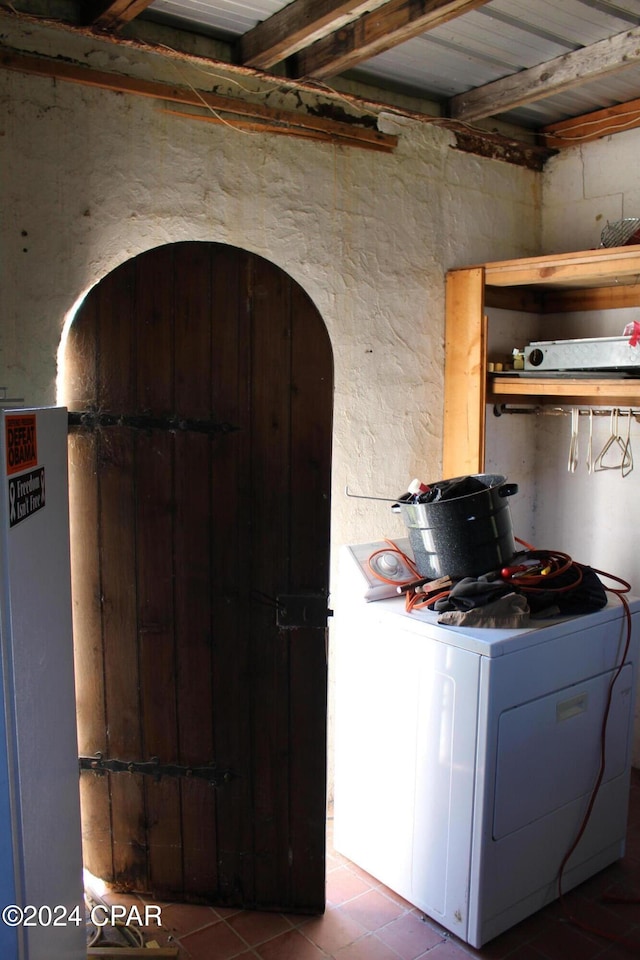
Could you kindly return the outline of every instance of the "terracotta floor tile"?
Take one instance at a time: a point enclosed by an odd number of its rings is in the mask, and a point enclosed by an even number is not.
[[[340,905],[372,889],[372,884],[358,875],[347,866],[342,866],[328,873],[326,881],[326,891],[327,905]]]
[[[365,937],[339,950],[334,954],[335,960],[397,960],[398,956],[392,949],[385,944],[374,934],[367,934]]]
[[[173,903],[162,906],[162,926],[164,930],[170,932],[179,939],[195,931],[220,921],[214,909],[210,907],[189,904]]]
[[[292,930],[277,937],[260,946],[255,948],[256,955],[263,960],[326,960],[327,955],[311,942],[297,930]]]
[[[323,917],[310,920],[301,928],[301,932],[328,954],[332,955],[341,948],[350,944],[367,933],[366,928],[345,913],[340,907],[327,910]]]
[[[394,920],[404,912],[403,908],[377,890],[370,890],[343,905],[343,910],[351,917],[370,931],[374,931]]]
[[[292,925],[282,914],[256,911],[241,911],[230,917],[226,922],[249,946],[254,946],[265,942],[282,933],[291,930]]]
[[[382,893],[405,909],[407,911],[414,911],[416,908],[399,894],[382,884],[377,883],[376,888]]]
[[[603,939],[608,942],[605,938],[619,936],[624,937],[631,934],[634,925],[640,922],[640,905],[633,907],[629,910],[622,909],[616,910],[603,903],[601,899],[589,900],[579,897],[572,901],[567,919],[576,921],[576,928],[593,939],[600,940],[599,934],[604,935]],[[564,919],[562,912],[560,916]]]
[[[232,916],[241,912],[244,912],[239,908],[235,907],[231,908],[216,906],[213,911],[222,919],[227,919]]]
[[[297,929],[303,926],[310,919],[315,919],[316,917],[308,913],[304,914],[300,913],[293,914],[285,913],[280,914],[288,921],[291,927]],[[322,917],[321,913],[318,917]]]
[[[599,901],[600,905],[612,916],[618,920],[621,927],[633,926],[640,927],[640,894],[637,902],[613,902]],[[629,896],[629,891],[624,889],[622,896]]]
[[[640,934],[633,940],[617,945],[611,945],[605,952],[601,954],[598,960],[631,960],[631,958],[636,958],[640,956]]]
[[[468,947],[473,957],[480,957],[484,960],[504,960],[512,954],[515,949],[523,944],[531,942],[537,936],[548,929],[551,922],[548,912],[544,910],[532,915],[513,927],[489,941],[484,947],[478,950]],[[557,922],[554,918],[553,923]]]
[[[250,950],[237,934],[223,921],[219,921],[213,925],[181,938],[180,942],[193,960],[229,960],[244,955],[251,956]]]
[[[442,937],[414,913],[407,913],[394,920],[378,931],[377,935],[381,940],[395,951],[402,960],[415,960],[437,944],[443,941]]]
[[[604,951],[603,943],[599,942],[565,922],[557,922],[533,939],[530,945],[551,960],[592,960]]]
[[[455,939],[451,939],[442,942],[436,945],[418,960],[469,960],[469,955],[468,948]]]
[[[565,895],[566,902],[575,915],[615,935],[622,935],[633,947],[617,944],[571,925],[557,900],[475,951],[360,868],[333,851],[328,830],[327,871],[327,912],[317,917],[158,902],[147,896],[108,894],[109,902],[143,906],[150,903],[161,907],[161,929],[153,924],[145,931],[162,945],[172,944],[179,948],[179,960],[370,960],[579,960],[628,960],[632,956],[640,956],[640,903],[613,903],[604,898],[609,893],[632,899],[640,894],[640,770],[632,774],[632,804],[626,856]]]
[[[528,944],[523,944],[525,945],[516,946],[514,950],[510,951],[508,955],[509,960],[546,960],[545,956]],[[478,954],[484,957],[483,953]],[[438,960],[437,957],[432,960]]]
[[[349,866],[350,870],[367,882],[370,887],[377,887],[381,886],[380,882],[365,870],[357,865],[345,859],[345,863]]]
[[[349,863],[346,857],[334,851],[327,850],[325,858],[327,872],[335,868]]]

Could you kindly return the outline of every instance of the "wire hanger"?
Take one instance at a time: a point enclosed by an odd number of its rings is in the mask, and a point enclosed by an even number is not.
[[[574,473],[578,465],[579,443],[579,408],[575,407],[571,411],[571,431],[570,446],[568,464],[568,471]]]
[[[593,468],[595,472],[610,470],[620,470],[623,476],[627,475],[634,466],[630,454],[630,436],[625,443],[618,431],[618,423],[619,411],[617,407],[611,410],[611,420],[610,435],[601,451],[595,459]],[[612,448],[619,456],[619,461],[611,463],[605,463],[605,458]],[[630,417],[628,426],[630,429]]]
[[[588,475],[590,475],[593,470],[593,410],[589,409],[589,428],[586,463]]]
[[[625,456],[621,471],[622,477],[626,477],[633,469],[633,458],[631,444],[631,437],[630,433],[632,414],[632,409],[630,408],[628,413],[627,430],[625,446]]]

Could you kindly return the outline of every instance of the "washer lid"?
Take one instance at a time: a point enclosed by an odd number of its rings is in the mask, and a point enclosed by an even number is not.
[[[438,613],[426,610],[406,611],[404,598],[394,598],[361,605],[362,615],[393,620],[397,628],[399,620],[404,630],[421,633],[434,641],[446,643],[488,657],[497,657],[556,639],[598,624],[618,620],[621,629],[623,625],[623,607],[615,597],[607,606],[596,612],[573,617],[566,617],[532,621],[527,627],[516,629],[503,629],[453,626],[438,624]],[[632,614],[640,612],[640,599],[629,599]]]

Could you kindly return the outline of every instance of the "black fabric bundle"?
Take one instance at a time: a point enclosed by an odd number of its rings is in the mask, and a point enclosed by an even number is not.
[[[439,612],[447,610],[467,610],[483,606],[507,594],[514,592],[514,588],[501,580],[489,582],[472,578],[463,578],[452,587],[447,597],[437,601],[434,605],[434,609]]]
[[[556,575],[550,583],[553,589],[538,591],[520,590],[527,598],[531,612],[534,615],[554,605],[561,615],[579,615],[597,611],[607,605],[607,595],[603,585],[594,570],[588,566],[574,562],[566,572]],[[570,586],[576,584],[572,589],[560,589]],[[578,577],[581,570],[582,580]]]
[[[455,584],[448,595],[435,603],[433,608],[440,616],[438,622],[465,626],[510,627],[524,626],[528,619],[581,615],[597,611],[608,604],[606,592],[595,571],[588,566],[572,562],[567,569],[549,577],[549,588],[539,586],[543,577],[537,577],[535,585],[528,587],[523,584],[524,576],[518,584],[500,579],[464,578]],[[542,555],[533,555],[537,559],[542,559]]]

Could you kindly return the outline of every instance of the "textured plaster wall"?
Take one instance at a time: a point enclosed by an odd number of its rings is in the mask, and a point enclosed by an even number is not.
[[[28,404],[51,404],[57,400],[58,349],[73,307],[95,283],[122,262],[156,245],[185,240],[218,241],[248,249],[278,264],[303,286],[323,316],[333,343],[335,367],[332,528],[332,568],[335,573],[339,544],[403,535],[401,522],[385,504],[346,498],[344,488],[366,495],[397,496],[414,475],[439,480],[441,467],[443,387],[444,275],[449,267],[533,253],[539,249],[540,175],[516,166],[467,155],[454,149],[452,136],[443,128],[386,118],[385,129],[401,138],[396,153],[389,155],[258,134],[167,116],[157,102],[6,72],[0,92],[0,230],[2,235],[0,356],[1,384]],[[203,84],[202,72],[180,64],[180,72],[151,54],[134,53],[72,37],[55,30],[22,28],[0,13],[3,41],[23,50],[64,55],[99,68],[108,66],[147,78]],[[526,464],[526,456],[513,452],[518,464]]]
[[[570,425],[566,418],[549,418],[539,425],[536,459],[548,480],[548,489],[554,493],[539,501],[539,531],[547,540],[554,531],[575,555],[599,567],[618,574],[631,582],[637,595],[640,591],[640,555],[637,548],[636,530],[640,524],[640,426],[633,420],[631,426],[631,443],[636,455],[636,468],[624,479],[619,469],[588,474],[585,464],[589,431],[588,418],[582,417],[580,425],[580,463],[574,475],[567,471]],[[637,162],[640,131],[634,130],[563,151],[547,164],[543,181],[543,249],[549,252],[589,249],[600,245],[600,235],[607,222],[640,215],[640,169]],[[568,335],[573,337],[621,335],[628,320],[639,318],[638,309],[577,315],[568,318]],[[593,450],[597,455],[610,435],[611,426],[607,416],[594,419]],[[551,339],[555,330],[562,330],[560,318],[549,327]],[[609,457],[602,462],[613,467],[621,462],[619,458]],[[627,420],[620,425],[625,438]]]
[[[453,149],[451,135],[442,128],[386,119],[386,131],[400,134],[398,150],[390,155],[259,134],[167,116],[154,101],[6,72],[0,96],[0,160],[3,176],[0,200],[2,321],[0,351],[3,385],[30,404],[56,401],[57,354],[67,314],[92,285],[123,261],[152,246],[183,240],[208,240],[238,245],[270,259],[291,274],[311,296],[328,325],[335,356],[335,407],[333,544],[400,533],[399,522],[384,506],[344,498],[346,483],[354,492],[395,496],[416,473],[436,480],[441,464],[444,272],[451,266],[538,251],[539,175],[508,164],[473,157]],[[58,30],[20,27],[0,14],[4,40],[26,51],[59,52],[102,69],[106,65],[147,78],[175,79],[176,67],[155,56],[71,37]],[[180,78],[203,84],[203,74],[180,64]]]
[[[636,534],[640,526],[640,425],[632,419],[630,437],[636,468],[625,478],[618,469],[587,473],[586,460],[589,437],[589,417],[581,417],[579,436],[579,464],[574,474],[567,470],[570,436],[570,416],[538,418],[536,423],[524,423],[525,418],[512,417],[535,456],[537,466],[535,482],[537,493],[534,526],[536,544],[565,550],[578,559],[629,580],[636,595],[640,594],[640,556]],[[599,247],[602,229],[610,222],[626,217],[640,216],[640,169],[637,162],[640,131],[634,130],[563,151],[547,163],[543,178],[542,251],[551,253]],[[640,318],[638,309],[582,314],[561,318],[548,318],[543,338],[621,335],[627,321]],[[608,415],[593,417],[593,456],[602,450],[612,431]],[[634,762],[640,766],[640,709],[637,710]],[[602,462],[608,467],[620,466],[617,446]],[[619,430],[626,439],[627,419],[619,421]]]

